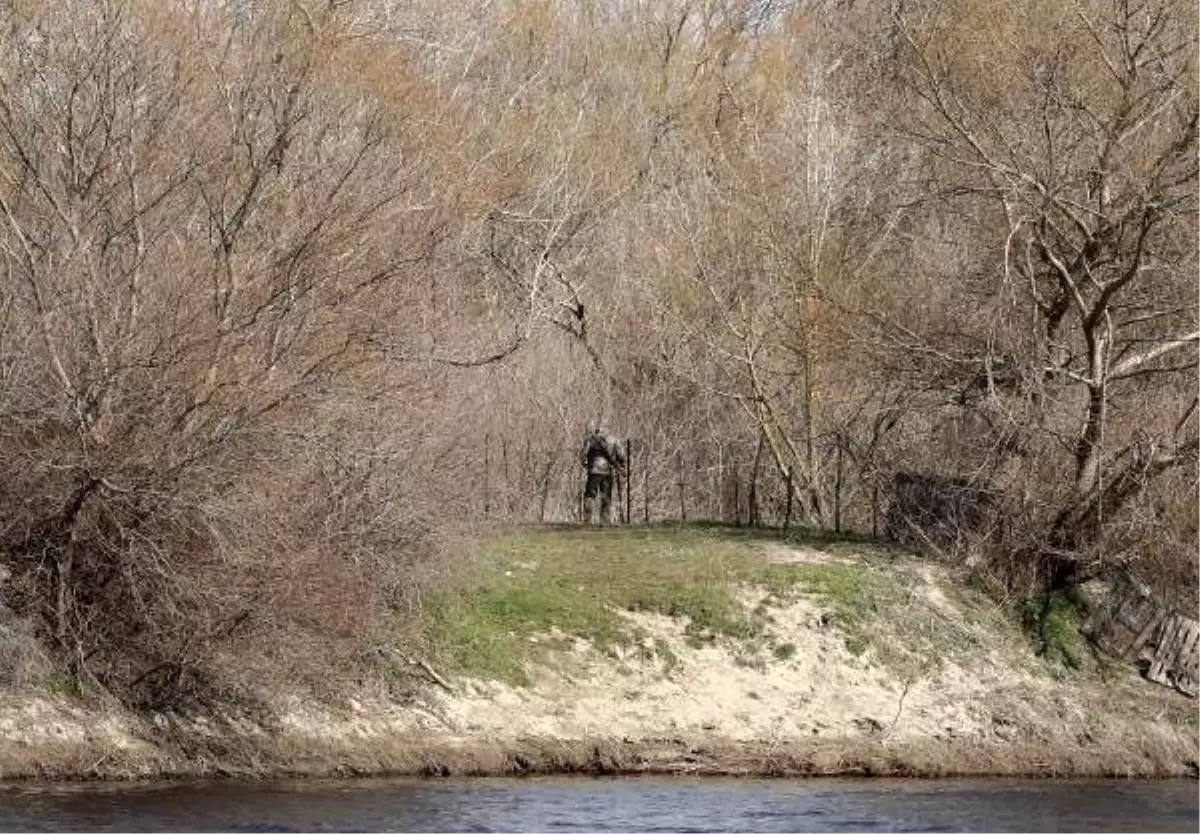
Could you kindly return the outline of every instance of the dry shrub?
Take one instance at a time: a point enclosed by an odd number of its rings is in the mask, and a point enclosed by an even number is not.
[[[323,690],[370,674],[368,647],[403,593],[407,571],[436,554],[418,507],[385,494],[401,460],[385,460],[373,449],[362,447],[353,424],[323,433],[291,431],[280,421],[229,441],[183,470],[92,459],[85,464],[83,450],[63,444],[60,459],[25,435],[0,434],[8,443],[4,456],[3,559],[11,574],[4,595],[19,617],[26,618],[72,677],[85,686],[98,687],[131,704],[147,708],[209,704],[285,686]],[[29,655],[28,644],[5,640],[5,647]],[[30,668],[28,660],[13,661],[13,670]],[[291,426],[305,416],[292,413]]]
[[[1106,528],[1104,546],[1110,562],[1129,565],[1163,602],[1193,618],[1200,605],[1198,581],[1200,566],[1197,503],[1197,473],[1194,468],[1173,471],[1150,485],[1123,515]]]
[[[371,421],[345,421],[362,410],[368,382],[395,383],[353,374],[371,361],[378,330],[412,320],[407,279],[438,239],[436,211],[412,212],[418,161],[407,152],[408,135],[385,118],[382,96],[345,82],[338,46],[350,22],[332,8],[312,15],[293,5],[267,5],[240,24],[219,8],[128,2],[14,6],[1,9],[0,72],[13,81],[2,90],[0,259],[8,271],[0,293],[0,562],[12,572],[4,601],[30,621],[71,678],[132,703],[166,706],[186,697],[208,701],[239,682],[264,680],[292,654],[321,658],[380,614],[396,574],[385,562],[418,537],[404,502],[375,500],[388,468],[369,456],[370,466],[330,475],[305,446],[322,422],[313,401],[340,420],[324,439],[357,450]],[[255,633],[278,644],[262,669],[249,657],[241,677],[222,658]]]
[[[52,669],[51,660],[37,638],[34,624],[27,618],[16,616],[8,607],[0,607],[0,686],[14,690],[23,690],[46,681]]]

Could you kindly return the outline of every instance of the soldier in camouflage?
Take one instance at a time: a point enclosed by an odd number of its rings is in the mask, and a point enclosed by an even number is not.
[[[597,503],[599,504],[599,519],[602,524],[611,523],[611,508],[614,480],[617,475],[623,475],[625,464],[625,455],[620,442],[601,420],[586,439],[581,456],[581,462],[587,472],[584,495],[583,519],[585,524],[590,523]]]

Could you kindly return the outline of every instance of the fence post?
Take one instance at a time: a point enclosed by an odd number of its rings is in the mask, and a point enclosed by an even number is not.
[[[836,453],[835,484],[834,507],[834,525],[836,533],[841,533],[842,529],[841,518],[841,502],[843,471],[843,459],[842,438],[840,433],[836,435],[837,442]]]
[[[741,527],[740,499],[740,491],[739,472],[735,465],[733,477],[733,493],[734,515],[734,526]]]
[[[485,434],[483,455],[484,465],[484,478],[483,491],[484,515],[485,519],[490,517],[490,503],[489,499],[490,485],[490,435]]]
[[[502,476],[501,493],[504,499],[499,503],[501,516],[507,511],[507,518],[511,520],[513,511],[512,484],[509,466],[509,440],[508,440],[507,426],[501,437],[502,469]]]
[[[546,507],[551,483],[554,460],[553,456],[548,457],[544,468],[539,486],[539,502],[538,519],[541,524],[545,524]]]
[[[789,529],[792,512],[793,500],[792,477],[792,470],[790,466],[787,470],[785,478],[786,492],[786,499],[784,525],[783,526],[784,530]]]
[[[633,472],[632,439],[627,437],[626,444],[626,463],[625,514],[625,524],[629,526],[632,522],[631,510],[632,504],[632,492]]]
[[[684,486],[684,472],[683,455],[681,451],[677,456],[678,466],[678,485],[680,512],[680,522],[686,522],[686,510]]]
[[[522,505],[522,515],[526,520],[530,517],[532,509],[532,502],[524,492],[526,477],[531,488],[530,496],[536,496],[537,486],[537,475],[536,468],[533,463],[530,437],[527,433],[526,438],[524,461],[524,475],[522,479],[522,492],[520,497]]]
[[[759,434],[749,487],[749,504],[748,513],[750,526],[758,526],[760,521],[757,484],[764,443],[764,434],[761,430]]]
[[[648,480],[650,468],[648,464],[643,467],[643,512],[644,524],[649,524],[649,484]],[[647,452],[647,459],[649,462],[649,455]]]
[[[714,473],[710,465],[709,470],[708,488],[709,498],[708,514],[710,518],[715,518],[721,521],[725,521],[723,516],[724,482],[724,446],[718,439],[716,443],[717,457],[717,465]],[[714,497],[716,505],[716,512],[714,513],[712,508]]]
[[[872,486],[872,507],[871,511],[872,527],[872,538],[878,539],[878,522],[879,500],[879,489],[877,479],[874,479]]]

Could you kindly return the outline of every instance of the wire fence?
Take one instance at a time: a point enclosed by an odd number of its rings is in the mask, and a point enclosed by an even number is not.
[[[821,477],[820,506],[814,507],[805,485],[783,475],[761,438],[732,441],[663,442],[659,447],[635,437],[625,441],[627,467],[614,483],[613,522],[646,524],[670,521],[718,521],[734,525],[787,527],[794,524],[826,527],[839,532],[878,533],[881,527],[879,480],[857,464],[833,435],[818,447]],[[540,523],[569,523],[583,520],[583,495],[586,473],[575,449],[539,447],[530,440],[517,447],[510,441],[491,436],[485,438],[482,510],[485,518]]]

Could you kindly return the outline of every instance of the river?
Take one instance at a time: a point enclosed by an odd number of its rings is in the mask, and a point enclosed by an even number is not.
[[[265,782],[193,782],[137,784],[12,784],[0,787],[0,830],[9,831],[595,831],[1049,831],[1197,831],[1200,818],[1195,781],[1092,781],[843,779],[531,778],[527,779],[367,780]]]

